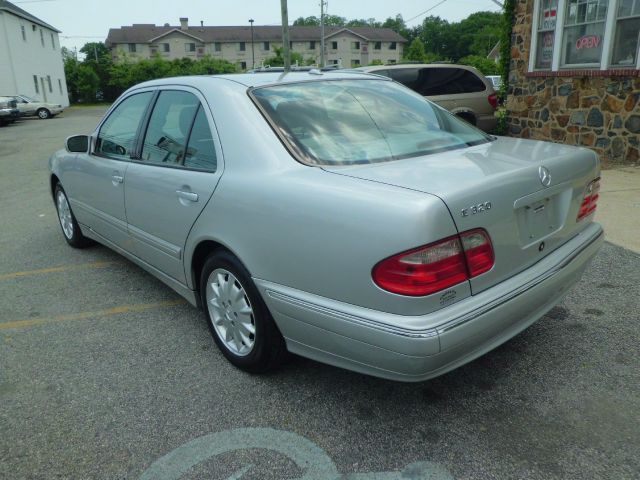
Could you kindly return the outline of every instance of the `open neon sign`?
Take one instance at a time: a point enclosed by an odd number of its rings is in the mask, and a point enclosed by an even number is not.
[[[601,41],[601,37],[596,35],[586,35],[577,39],[575,45],[577,50],[585,49],[598,48]]]

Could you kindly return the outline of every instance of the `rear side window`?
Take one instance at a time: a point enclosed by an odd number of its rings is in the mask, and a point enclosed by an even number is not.
[[[182,166],[193,169],[215,171],[217,166],[214,142],[211,129],[202,106],[197,97],[190,92],[167,90],[160,93],[149,121],[142,148],[141,161],[149,163],[173,166]]]
[[[421,70],[420,86],[415,90],[419,93],[425,96],[447,95],[478,92],[486,91],[486,87],[483,81],[476,75],[468,70],[457,68],[426,68]]]
[[[415,91],[418,91],[420,86],[420,73],[426,69],[419,69],[414,68],[410,69],[393,69],[388,71],[388,76],[394,80],[408,87]]]
[[[132,95],[121,102],[111,113],[100,129],[97,140],[95,153],[117,159],[128,159],[131,150],[134,144],[135,137],[141,120],[147,108],[149,102],[152,96],[152,92],[146,92],[138,94]]]
[[[179,91],[162,91],[157,100],[150,118],[143,144],[141,159],[146,162],[158,164],[179,165],[183,164],[188,137],[199,105],[197,97],[189,92]]]

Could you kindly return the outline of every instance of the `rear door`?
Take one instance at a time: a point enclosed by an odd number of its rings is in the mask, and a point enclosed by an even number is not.
[[[181,283],[185,283],[185,274],[183,266],[184,246],[190,229],[211,197],[222,173],[221,152],[208,106],[198,91],[186,89],[169,89],[160,91],[150,116],[138,158],[133,161],[128,168],[125,192],[128,227],[134,246],[134,254],[143,260]]]

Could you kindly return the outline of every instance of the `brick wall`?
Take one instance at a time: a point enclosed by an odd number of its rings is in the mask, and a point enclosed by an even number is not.
[[[534,0],[521,0],[517,3],[512,37],[512,48],[507,102],[508,134],[512,136],[545,140],[567,144],[587,146],[598,152],[604,165],[609,166],[618,164],[631,165],[640,164],[640,72],[636,70],[613,70],[609,71],[591,70],[548,72],[528,72],[528,66],[531,42],[531,30]]]

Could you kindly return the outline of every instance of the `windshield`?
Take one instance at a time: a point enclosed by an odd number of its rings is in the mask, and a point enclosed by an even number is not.
[[[490,137],[404,87],[388,80],[337,80],[291,84],[257,88],[251,93],[294,154],[304,162],[316,165],[344,165],[380,162],[430,154],[490,142]]]

